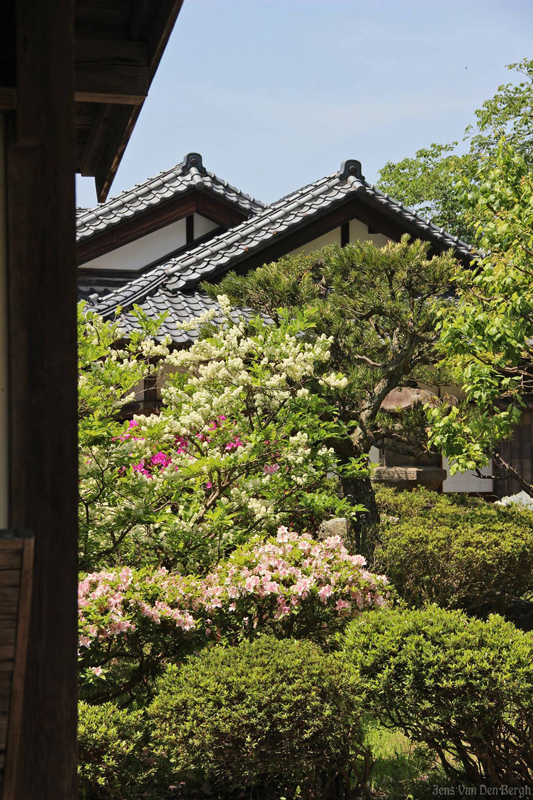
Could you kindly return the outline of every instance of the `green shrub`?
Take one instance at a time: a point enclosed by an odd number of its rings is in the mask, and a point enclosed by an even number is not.
[[[83,800],[136,800],[140,798],[160,798],[165,795],[157,791],[168,786],[161,774],[161,770],[152,755],[149,746],[149,729],[144,712],[117,708],[112,702],[94,707],[82,701],[79,706],[78,741],[78,773],[79,797]]]
[[[299,785],[300,797],[337,797],[340,783],[346,792],[342,797],[351,797],[349,783],[354,788],[370,765],[370,757],[364,754],[358,716],[358,690],[353,674],[339,655],[325,654],[312,642],[261,638],[232,647],[216,647],[190,660],[181,669],[171,665],[159,682],[159,692],[149,710],[155,725],[155,740],[172,763],[174,783],[185,779],[192,788],[205,780],[225,797],[246,789],[246,797],[275,798],[293,796]]]
[[[458,496],[448,496],[421,490],[410,493],[382,489],[378,495],[384,518],[380,533],[381,543],[376,549],[373,567],[387,574],[400,596],[411,606],[420,607],[430,601],[447,608],[461,608],[472,614],[485,616],[491,613],[504,613],[513,598],[522,596],[533,589],[533,512],[495,506],[480,500]]]
[[[533,635],[521,632],[498,616],[491,616],[488,621],[468,618],[463,612],[445,610],[433,606],[414,611],[384,610],[367,615],[349,625],[345,646],[347,655],[355,667],[366,694],[368,708],[385,725],[400,729],[415,742],[425,743],[436,752],[449,776],[489,786],[533,786]]]

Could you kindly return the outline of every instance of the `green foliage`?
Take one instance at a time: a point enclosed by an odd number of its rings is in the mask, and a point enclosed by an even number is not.
[[[99,706],[91,706],[81,701],[79,705],[78,740],[78,780],[80,800],[140,800],[145,797],[158,800],[165,795],[160,790],[169,784],[151,753],[149,723],[144,712],[121,709],[110,703]]]
[[[474,188],[483,182],[477,171],[480,159],[495,157],[500,137],[505,136],[518,153],[522,155],[530,168],[532,163],[533,121],[533,60],[524,59],[519,63],[508,65],[508,69],[516,71],[524,76],[525,80],[500,86],[493,98],[488,100],[475,112],[476,124],[467,128],[464,136],[470,143],[469,152],[463,153],[457,150],[458,141],[447,144],[433,144],[417,151],[413,157],[407,157],[396,163],[387,162],[380,172],[379,188],[408,205],[416,208],[419,212],[450,232],[472,243],[479,243],[479,231],[473,218],[468,214],[464,195],[467,187]]]
[[[471,614],[504,613],[510,601],[533,589],[533,513],[517,508],[494,506],[483,501],[459,496],[441,495],[423,490],[410,493],[381,489],[378,495],[378,503],[385,513],[380,531],[381,542],[376,551],[374,566],[386,573],[402,599],[412,606],[419,607],[431,602],[445,608],[461,608]]]
[[[475,168],[475,161],[469,153],[460,155],[455,152],[458,142],[443,145],[434,143],[428,147],[418,150],[413,157],[407,157],[396,163],[387,162],[379,172],[380,178],[378,184],[379,188],[396,199],[413,208],[420,214],[451,233],[466,241],[474,241],[475,231],[465,218],[462,196],[464,189],[464,179],[471,179]]]
[[[533,786],[532,730],[533,710],[533,637],[518,630],[498,616],[491,616],[488,621],[470,619],[462,612],[445,610],[432,606],[418,611],[382,610],[355,621],[348,628],[345,648],[367,693],[367,705],[383,724],[400,729],[414,741],[425,743],[437,753],[447,774],[453,778],[494,787],[504,784],[513,787]]]
[[[253,642],[226,648],[218,647],[188,661],[181,669],[170,667],[160,682],[160,691],[149,711],[154,723],[157,746],[168,755],[176,780],[187,774],[190,784],[208,782],[226,798],[246,789],[248,797],[263,798],[293,797],[298,786],[301,798],[319,796],[325,800],[336,796],[335,791],[344,779],[347,794],[342,797],[350,797],[349,775],[357,785],[357,773],[363,769],[359,756],[364,755],[358,718],[358,687],[351,671],[346,669],[340,657],[322,653],[318,647],[306,641],[278,640],[263,636]]]
[[[351,444],[345,440],[333,443],[338,457],[343,463],[367,453],[372,445],[381,446],[386,438],[391,446],[410,453],[424,451],[425,445],[419,435],[409,438],[409,431],[398,432],[380,412],[382,401],[391,390],[417,379],[427,366],[435,364],[437,357],[434,346],[438,337],[435,328],[442,296],[448,289],[455,263],[451,253],[429,259],[429,244],[418,241],[410,244],[407,236],[380,249],[370,242],[356,242],[345,247],[330,246],[314,254],[291,256],[260,268],[245,276],[229,273],[218,287],[204,287],[213,296],[222,289],[236,305],[267,313],[275,320],[280,319],[280,307],[292,314],[306,308],[315,326],[311,335],[324,334],[331,337],[331,366],[346,375],[349,383],[333,392],[333,401],[338,418],[351,430]],[[368,508],[373,499],[370,491],[360,497],[357,481],[344,480],[343,487],[345,495],[354,497]]]
[[[533,60],[524,58],[520,62],[507,65],[508,69],[517,72],[525,78],[518,83],[509,83],[500,85],[494,97],[484,102],[475,113],[477,125],[468,127],[466,133],[471,140],[471,151],[483,155],[493,154],[497,151],[500,138],[505,137],[516,151],[525,158],[530,166],[533,164]]]
[[[458,299],[439,324],[442,329],[442,348],[448,359],[461,367],[465,402],[455,407],[442,406],[428,410],[433,445],[454,461],[451,471],[473,469],[486,465],[491,455],[505,475],[515,478],[528,494],[533,495],[533,483],[506,462],[499,449],[499,443],[510,435],[513,428],[520,420],[526,397],[533,394],[533,178],[527,160],[502,139],[493,158],[483,161],[478,171],[479,183],[469,194],[469,213],[476,222],[481,245],[489,253],[478,261],[475,270],[457,274]]]

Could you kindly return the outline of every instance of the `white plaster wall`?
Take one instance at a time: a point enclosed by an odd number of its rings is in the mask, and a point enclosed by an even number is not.
[[[196,239],[214,230],[220,226],[216,223],[199,214],[194,214],[194,238]]]
[[[372,241],[376,246],[381,247],[388,243],[390,241],[384,234],[368,234],[368,226],[357,219],[352,219],[349,224],[349,234],[350,242],[358,241]]]
[[[7,374],[7,255],[6,206],[5,154],[4,115],[0,114],[0,528],[7,528],[9,524],[8,513],[8,397]]]
[[[449,474],[449,460],[443,457],[443,468],[448,471],[448,477],[443,483],[442,488],[443,492],[447,493],[454,492],[465,493],[470,492],[493,493],[493,479],[478,478],[475,472],[456,473],[452,478]],[[487,475],[492,474],[493,468],[492,461],[489,465],[481,470],[482,474]]]
[[[318,250],[328,245],[333,244],[341,245],[341,235],[340,228],[336,228],[328,233],[323,235],[288,254],[290,255],[305,254],[309,254]]]
[[[369,455],[369,459],[370,463],[377,464],[379,465],[380,461],[380,453],[379,449],[373,446],[370,448]]]
[[[114,250],[82,265],[83,269],[90,268],[101,270],[130,270],[141,269],[153,262],[173,252],[180,247],[186,244],[186,219],[184,218],[162,228]],[[194,214],[194,231],[195,239],[217,228],[217,224],[198,214]]]
[[[388,243],[389,239],[385,236],[381,234],[369,234],[367,225],[356,219],[349,221],[349,234],[350,242],[358,241],[372,241],[376,246],[381,247]],[[323,235],[292,252],[288,255],[309,254],[316,251],[329,244],[341,244],[341,228],[339,227]]]

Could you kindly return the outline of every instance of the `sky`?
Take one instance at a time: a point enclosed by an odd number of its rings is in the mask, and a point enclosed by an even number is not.
[[[434,142],[462,140],[465,127],[474,121],[474,111],[504,83],[519,79],[505,65],[533,57],[533,0],[270,0],[185,0],[110,193],[115,195],[180,162],[188,151],[201,152],[206,169],[266,203],[336,170],[345,159],[358,158],[368,181],[377,182],[379,169],[388,161],[397,161]],[[97,204],[93,178],[77,178],[77,205],[87,207]]]

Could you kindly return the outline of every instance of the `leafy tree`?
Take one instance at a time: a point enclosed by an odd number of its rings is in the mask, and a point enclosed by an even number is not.
[[[533,161],[533,60],[524,59],[520,62],[508,65],[508,69],[516,71],[525,78],[518,83],[509,83],[500,86],[493,98],[485,101],[475,113],[476,122],[465,130],[465,140],[469,142],[469,150],[465,153],[457,152],[458,141],[447,144],[433,144],[417,151],[413,157],[407,157],[396,163],[388,162],[380,171],[379,188],[410,206],[416,207],[419,212],[452,233],[472,243],[478,242],[475,223],[468,215],[461,195],[464,181],[473,186],[479,185],[478,162],[480,158],[495,155],[500,138],[504,135],[530,167]]]
[[[279,524],[297,524],[302,529],[315,530],[324,517],[348,513],[348,503],[337,496],[338,465],[333,451],[323,443],[329,438],[346,436],[341,425],[327,419],[332,417],[327,397],[308,392],[311,381],[325,388],[326,395],[347,380],[326,370],[331,342],[324,334],[310,342],[305,339],[313,325],[303,314],[274,326],[257,320],[232,324],[228,310],[227,325],[212,336],[199,340],[189,350],[170,352],[167,342],[159,343],[154,339],[157,327],[138,314],[142,330],[123,345],[118,324],[104,322],[93,313],[80,312],[80,494],[81,568],[90,571],[113,565],[139,566],[149,564],[203,571],[237,544],[258,531],[273,532]],[[123,423],[119,414],[132,389],[144,375],[157,373],[165,364],[174,371],[165,378],[160,412]],[[344,466],[344,472],[361,472],[359,463]]]
[[[315,322],[310,334],[331,336],[331,366],[347,376],[347,384],[336,388],[332,394],[336,418],[351,432],[350,438],[331,440],[336,454],[342,463],[349,465],[368,454],[371,446],[388,446],[409,454],[425,452],[425,443],[412,436],[413,429],[419,432],[411,419],[403,428],[381,411],[382,402],[391,390],[419,379],[437,359],[434,346],[438,338],[436,330],[437,312],[451,279],[455,261],[451,253],[429,258],[429,244],[418,241],[411,244],[405,236],[401,242],[378,248],[370,242],[357,242],[344,247],[330,246],[315,254],[290,256],[262,267],[245,276],[229,273],[217,287],[205,286],[211,297],[222,290],[237,305],[265,313],[277,322],[287,314],[297,317],[304,308]],[[367,507],[364,523],[375,523],[379,518],[369,477],[344,474],[341,479],[344,497]]]
[[[477,227],[480,242],[487,255],[479,258],[474,270],[456,272],[457,301],[442,318],[442,346],[447,357],[461,368],[462,386],[466,396],[465,402],[455,407],[434,408],[429,411],[432,430],[431,441],[449,458],[454,460],[451,471],[480,468],[492,457],[500,471],[500,476],[514,478],[529,495],[533,497],[533,484],[502,456],[500,443],[512,433],[513,426],[519,422],[526,397],[533,393],[533,179],[528,160],[502,139],[494,158],[484,158],[479,168],[477,184],[468,195],[468,214]]]
[[[420,214],[451,233],[466,241],[475,241],[475,230],[466,222],[461,194],[464,188],[464,178],[471,180],[475,169],[475,162],[471,154],[457,154],[458,141],[447,144],[432,144],[428,147],[418,150],[413,157],[407,157],[396,163],[388,162],[379,171],[378,187],[396,199],[417,210]]]

